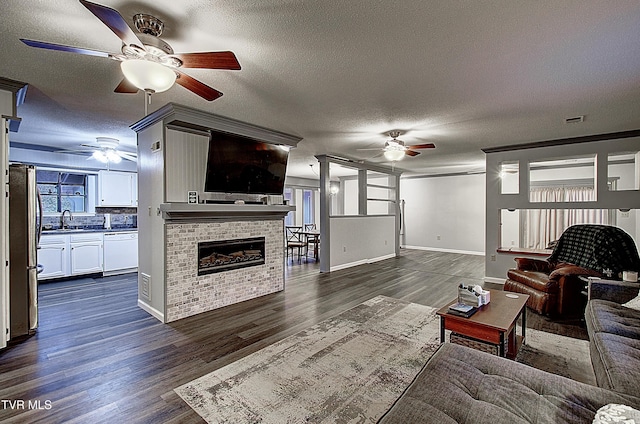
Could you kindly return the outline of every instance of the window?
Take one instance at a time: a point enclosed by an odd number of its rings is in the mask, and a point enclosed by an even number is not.
[[[294,204],[293,199],[293,190],[290,188],[285,188],[284,191],[283,195],[284,200],[288,201],[289,206]],[[292,211],[287,214],[285,218],[285,226],[293,226],[295,223],[295,212]]]
[[[72,173],[46,170],[36,170],[36,175],[37,187],[40,192],[43,204],[43,211],[46,213],[58,213],[67,210],[74,212],[87,212],[87,174]]]
[[[310,224],[315,224],[314,205],[314,191],[305,189],[303,192],[303,221],[305,225]]]

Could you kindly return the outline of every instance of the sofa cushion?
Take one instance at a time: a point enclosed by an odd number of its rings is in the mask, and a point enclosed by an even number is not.
[[[635,394],[640,393],[640,340],[629,338],[614,334],[600,332],[598,333],[590,333],[590,354],[598,386],[627,394]]]
[[[556,282],[549,279],[549,275],[538,271],[531,271],[515,269],[509,269],[507,272],[508,279],[522,283],[536,290],[548,293],[557,293],[558,287]]]
[[[585,319],[588,331],[590,336],[595,333],[604,332],[634,339],[640,339],[640,311],[625,307],[617,303],[611,301],[596,299],[592,299],[587,305],[585,312]]]
[[[640,399],[581,383],[502,358],[454,344],[445,343],[435,353],[405,392],[381,419],[380,423],[478,423],[482,422],[501,423],[591,423],[597,410],[608,403],[620,403],[636,408],[640,407]]]

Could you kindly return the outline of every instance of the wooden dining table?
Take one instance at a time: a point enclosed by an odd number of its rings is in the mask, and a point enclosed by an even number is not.
[[[317,262],[319,253],[320,233],[318,230],[305,230],[300,233],[305,237],[307,244],[313,243],[314,249],[313,247],[314,253],[314,258]]]

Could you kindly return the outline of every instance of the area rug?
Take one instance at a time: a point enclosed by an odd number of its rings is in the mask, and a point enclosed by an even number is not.
[[[521,347],[516,357],[516,361],[549,372],[592,385],[596,384],[595,376],[590,359],[589,346],[588,340],[582,340],[538,330],[526,328],[526,344]]]
[[[377,421],[407,387],[439,345],[439,321],[434,308],[382,296],[378,296],[355,307],[180,387],[174,390],[208,423],[256,423],[371,423]]]

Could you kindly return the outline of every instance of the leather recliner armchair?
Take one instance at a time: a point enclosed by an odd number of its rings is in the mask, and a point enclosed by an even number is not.
[[[504,290],[526,294],[530,296],[526,306],[541,314],[552,315],[566,315],[583,312],[587,296],[581,295],[586,283],[578,277],[583,276],[592,276],[619,280],[622,270],[640,270],[640,258],[633,239],[622,229],[612,226],[588,224],[581,224],[567,228],[558,241],[550,257],[545,260],[526,258],[515,258],[517,268],[508,270]]]
[[[525,258],[515,258],[517,268],[507,271],[507,279],[504,286],[504,290],[526,294],[530,296],[526,306],[541,314],[554,316],[559,315],[570,315],[583,311],[586,303],[586,298],[580,294],[585,285],[584,281],[580,280],[579,276],[590,276],[603,277],[598,272],[567,263],[554,264],[544,260]]]

